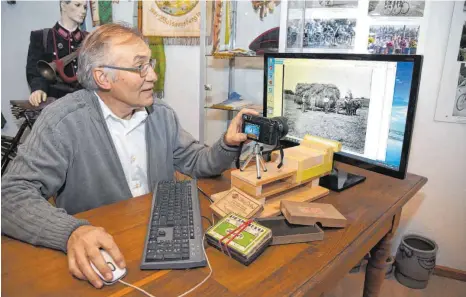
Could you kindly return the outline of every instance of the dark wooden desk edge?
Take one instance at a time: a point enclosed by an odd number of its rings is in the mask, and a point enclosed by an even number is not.
[[[342,276],[346,275],[351,268],[355,266],[358,262],[352,263],[348,263],[349,268],[347,271],[342,268],[341,259],[348,254],[355,254],[364,242],[363,235],[365,233],[377,234],[378,229],[382,227],[390,221],[390,229],[381,236],[377,236],[375,244],[365,251],[364,250],[359,260],[374,246],[390,231],[395,232],[392,228],[394,224],[393,219],[397,213],[422,187],[427,182],[427,178],[420,176],[420,180],[394,205],[383,214],[380,219],[379,219],[366,229],[366,232],[362,233],[344,250],[327,266],[318,272],[313,279],[308,281],[291,294],[294,296],[304,296],[311,288],[313,291],[311,296],[320,296],[324,291],[326,276],[327,275],[334,271],[342,271]],[[371,242],[375,240],[374,238]]]

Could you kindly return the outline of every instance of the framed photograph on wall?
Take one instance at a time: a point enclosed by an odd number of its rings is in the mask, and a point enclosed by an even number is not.
[[[397,17],[420,17],[424,16],[425,1],[421,1],[401,0],[402,1],[394,0],[370,0],[369,3],[368,14],[371,16]]]
[[[440,121],[458,123],[466,123],[466,63],[465,59],[466,45],[466,15],[464,12],[464,2],[455,2],[451,22],[448,41],[443,70],[440,88],[436,105],[435,120]]]
[[[306,8],[321,8],[338,9],[353,8],[357,8],[358,6],[358,0],[307,0],[306,3]]]
[[[419,40],[419,25],[409,25],[387,24],[385,25],[371,25],[369,29],[368,46],[368,52],[374,54],[417,54],[417,47]]]
[[[305,48],[343,49],[350,49],[354,48],[355,36],[356,19],[349,18],[329,19],[318,19],[306,18],[304,23],[303,46]]]

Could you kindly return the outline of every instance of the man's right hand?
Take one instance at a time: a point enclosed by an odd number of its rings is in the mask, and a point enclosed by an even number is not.
[[[105,249],[121,269],[125,268],[126,266],[124,258],[113,239],[113,237],[100,227],[89,226],[85,225],[77,228],[71,235],[68,240],[67,247],[69,270],[72,275],[83,280],[89,280],[92,285],[97,288],[101,288],[103,286],[103,282],[93,269],[90,264],[91,261],[94,265],[107,280],[112,280],[112,272],[106,263],[99,250],[101,248]]]
[[[29,98],[29,103],[30,101],[31,105],[38,107],[41,102],[45,102],[47,98],[47,94],[43,91],[41,90],[37,90],[33,92],[32,92]]]

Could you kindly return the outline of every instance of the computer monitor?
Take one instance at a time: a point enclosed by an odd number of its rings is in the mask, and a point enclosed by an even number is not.
[[[326,54],[302,53],[265,53],[264,62],[264,117],[284,116],[288,118],[289,133],[284,140],[298,144],[306,134],[314,135],[342,142],[342,152],[335,154],[335,160],[401,179],[405,178],[414,119],[422,61],[422,56],[410,55]]]

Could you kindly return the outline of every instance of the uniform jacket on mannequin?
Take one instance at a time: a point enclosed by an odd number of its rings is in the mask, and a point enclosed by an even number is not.
[[[78,26],[74,31],[70,32],[57,22],[54,27],[40,30],[32,31],[30,37],[30,41],[28,53],[26,69],[27,80],[31,89],[31,93],[37,90],[42,90],[50,97],[60,98],[74,90],[81,88],[77,81],[70,84],[61,81],[53,82],[47,80],[41,76],[37,68],[37,61],[43,60],[49,63],[57,59],[60,59],[77,50],[87,34],[87,32],[80,30]],[[67,76],[71,77],[76,75],[77,67],[77,58],[64,67],[64,71]]]

